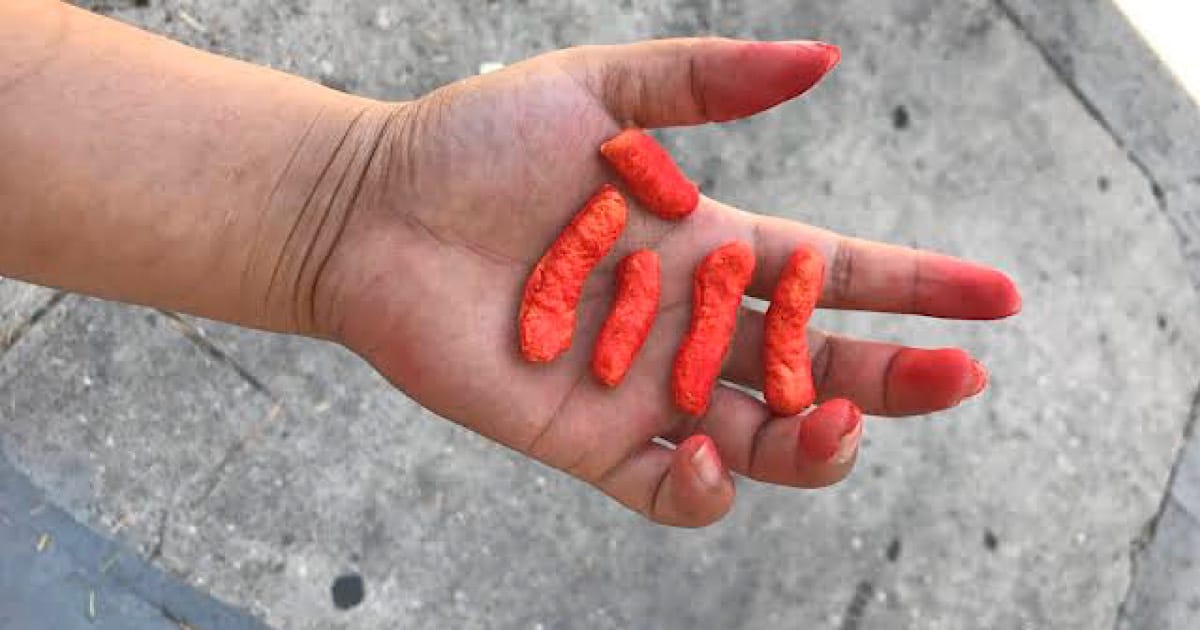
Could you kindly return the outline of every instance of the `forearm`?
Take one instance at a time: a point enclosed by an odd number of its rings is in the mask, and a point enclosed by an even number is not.
[[[0,274],[104,297],[174,309],[274,330],[314,332],[313,296],[323,264],[374,163],[393,110],[383,104],[342,94],[292,76],[197,51],[69,6],[43,0],[0,1]]]

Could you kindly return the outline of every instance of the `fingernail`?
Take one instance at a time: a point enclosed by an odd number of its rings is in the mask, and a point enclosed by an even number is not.
[[[826,402],[805,419],[799,434],[799,446],[811,461],[841,464],[850,460],[856,451],[861,434],[862,420],[861,410],[849,400],[837,399]]]
[[[983,391],[987,386],[989,377],[986,369],[978,360],[972,360],[971,370],[964,386],[964,397],[972,397]]]
[[[839,447],[832,459],[833,463],[840,465],[845,464],[852,460],[857,452],[861,438],[863,425],[861,412],[855,405],[850,404],[850,415],[847,420],[846,428],[839,442]]]
[[[825,57],[825,72],[827,72],[834,68],[841,60],[841,48],[835,45],[823,42],[817,42],[818,46],[824,51]]]
[[[701,482],[706,488],[713,489],[720,487],[722,479],[720,467],[711,440],[705,439],[704,441],[692,456],[691,461],[697,475]]]
[[[1009,316],[1018,314],[1022,311],[1023,305],[1023,299],[1019,292],[1018,293],[1014,287],[1010,301]]]
[[[825,42],[812,40],[794,40],[783,42],[783,44],[806,48],[822,56],[824,63],[824,67],[821,73],[826,73],[839,63],[841,58],[841,52],[840,47]]]

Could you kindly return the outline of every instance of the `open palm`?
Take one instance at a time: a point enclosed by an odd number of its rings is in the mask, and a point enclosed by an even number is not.
[[[773,419],[757,397],[720,384],[705,418],[692,420],[673,410],[670,388],[671,361],[688,324],[692,267],[714,247],[737,238],[753,245],[759,263],[748,294],[768,300],[775,277],[796,245],[813,246],[829,260],[822,306],[967,318],[998,318],[1016,311],[1018,300],[1010,282],[1000,273],[942,256],[850,239],[804,225],[750,214],[703,197],[695,213],[682,222],[665,222],[632,205],[628,225],[616,247],[587,280],[572,348],[552,364],[534,365],[522,360],[516,342],[516,317],[524,280],[550,242],[600,184],[614,179],[598,155],[598,145],[627,125],[654,127],[723,121],[751,114],[803,93],[829,68],[829,48],[816,44],[683,39],[623,46],[570,48],[449,86],[419,100],[398,106],[395,123],[385,138],[386,183],[351,216],[321,282],[336,306],[332,335],[369,360],[394,384],[434,412],[593,484],[624,504],[662,523],[690,526],[708,524],[728,511],[734,490],[727,470],[778,484],[812,487],[839,481],[850,469],[857,432],[848,437],[849,451],[819,462],[796,445],[802,418]],[[963,353],[932,353],[831,335],[809,330],[820,399],[848,398],[872,415],[908,415],[952,406],[982,388],[982,371]],[[662,258],[662,302],[653,331],[622,385],[610,390],[590,375],[591,347],[610,303],[615,262],[637,248],[654,248]],[[744,308],[723,378],[751,390],[760,388],[761,314]],[[659,436],[677,443],[698,432],[708,435],[676,451],[651,440]],[[833,403],[816,413],[857,418],[855,408]]]

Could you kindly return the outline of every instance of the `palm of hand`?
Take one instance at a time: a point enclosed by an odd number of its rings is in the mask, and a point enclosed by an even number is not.
[[[667,223],[632,207],[628,225],[617,246],[587,280],[571,351],[548,365],[533,365],[521,359],[516,342],[516,314],[526,275],[558,233],[602,182],[611,180],[596,148],[621,128],[595,97],[566,73],[536,64],[512,69],[521,78],[484,76],[470,84],[452,86],[424,103],[422,139],[436,148],[421,160],[435,176],[417,186],[435,204],[416,201],[408,214],[395,216],[392,230],[405,232],[406,252],[394,247],[387,255],[364,257],[375,269],[365,272],[378,282],[353,317],[354,343],[389,379],[434,411],[555,466],[592,480],[619,461],[635,446],[671,431],[681,419],[672,409],[669,382],[673,352],[687,324],[691,266],[717,243],[741,237],[729,210],[708,203],[685,223]],[[613,268],[623,255],[643,246],[655,248],[663,258],[663,299],[655,329],[623,385],[606,389],[590,377],[590,349],[612,296]],[[383,248],[397,236],[380,233]]]
[[[600,184],[613,180],[597,149],[625,123],[614,111],[630,112],[630,122],[649,125],[728,119],[768,107],[807,88],[827,67],[797,86],[767,87],[747,99],[738,85],[720,83],[732,65],[746,71],[778,72],[779,55],[796,55],[794,48],[722,41],[678,41],[603,49],[619,63],[590,63],[597,51],[556,53],[448,87],[401,108],[403,123],[389,141],[393,167],[378,206],[359,210],[346,229],[335,256],[338,338],[367,359],[396,386],[436,413],[593,484],[629,506],[663,522],[695,526],[716,520],[730,505],[733,490],[722,468],[720,482],[699,483],[696,470],[671,463],[671,452],[650,442],[657,435],[676,441],[699,429],[712,435],[721,461],[737,472],[775,483],[818,487],[839,480],[849,469],[850,461],[806,462],[795,446],[799,418],[772,420],[761,402],[728,386],[718,386],[708,415],[697,424],[674,411],[670,390],[672,360],[688,323],[692,267],[715,246],[737,238],[754,244],[760,263],[751,292],[762,298],[790,249],[804,243],[834,258],[857,251],[856,278],[842,278],[822,306],[925,312],[947,316],[991,317],[1008,306],[983,305],[966,314],[940,304],[942,293],[897,297],[895,288],[872,296],[856,295],[849,286],[898,285],[887,270],[928,259],[926,275],[965,269],[967,264],[897,248],[850,242],[823,231],[751,215],[702,197],[698,210],[682,222],[664,222],[632,204],[628,224],[617,245],[586,282],[571,350],[548,365],[524,362],[517,346],[516,316],[526,275],[558,233]],[[653,330],[622,385],[612,390],[590,376],[591,349],[612,297],[614,266],[626,253],[652,247],[662,256],[662,299]],[[843,339],[835,361],[833,338],[812,330],[809,340],[829,351],[817,386],[823,397],[844,396],[858,401],[868,412],[897,415],[952,406],[961,398],[962,375],[949,375],[955,398],[902,409],[887,400],[886,367],[900,347]],[[745,310],[724,376],[739,385],[757,388],[761,319]],[[631,80],[627,63],[670,58],[674,75]],[[673,92],[686,107],[646,99],[647,85]],[[688,81],[678,81],[682,62]],[[613,80],[612,66],[625,69]]]

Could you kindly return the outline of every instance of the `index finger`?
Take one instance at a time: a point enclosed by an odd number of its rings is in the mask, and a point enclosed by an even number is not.
[[[738,211],[750,225],[757,261],[755,273],[747,292],[752,296],[769,300],[778,276],[794,250],[801,245],[812,248],[824,255],[826,276],[819,306],[826,308],[926,315],[934,317],[973,320],[1000,319],[1020,311],[1021,298],[1013,282],[999,270],[942,254],[848,237],[788,220]]]

